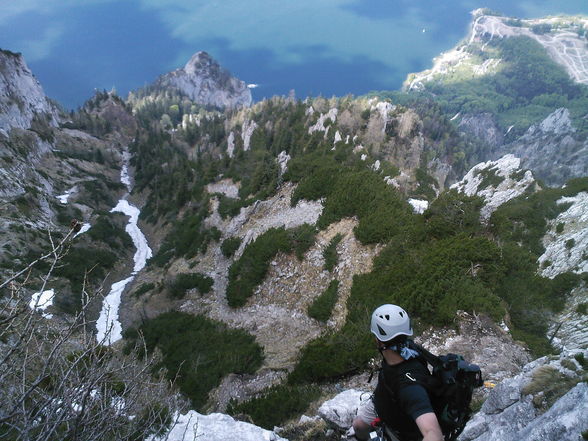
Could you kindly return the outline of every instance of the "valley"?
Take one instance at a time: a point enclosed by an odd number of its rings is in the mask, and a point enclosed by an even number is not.
[[[368,381],[370,360],[378,356],[368,326],[371,310],[383,303],[401,304],[412,315],[418,341],[435,353],[456,352],[480,366],[489,385],[475,392],[476,413],[460,439],[469,441],[530,440],[545,432],[548,440],[574,441],[588,430],[585,414],[588,305],[588,178],[586,108],[588,101],[587,19],[576,17],[521,20],[477,12],[466,40],[434,61],[433,69],[408,76],[405,91],[382,91],[359,97],[274,97],[253,103],[249,89],[205,52],[195,53],[186,65],[121,98],[113,91],[99,91],[78,110],[67,112],[49,100],[19,54],[0,50],[0,284],[0,403],[0,439],[27,439],[29,431],[52,440],[58,431],[99,429],[84,416],[99,415],[112,419],[94,439],[163,439],[171,429],[170,439],[226,439],[230,432],[244,439],[329,441],[342,438],[361,397],[374,388]],[[18,277],[13,276],[41,255],[48,256]],[[18,366],[28,367],[19,384]],[[523,415],[511,422],[509,411]],[[557,386],[542,383],[545,376]]]

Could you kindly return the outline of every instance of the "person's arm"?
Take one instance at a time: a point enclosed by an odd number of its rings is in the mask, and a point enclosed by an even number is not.
[[[417,417],[415,421],[420,431],[423,436],[423,441],[443,441],[444,439],[441,429],[436,416],[434,412],[430,412],[421,415]]]

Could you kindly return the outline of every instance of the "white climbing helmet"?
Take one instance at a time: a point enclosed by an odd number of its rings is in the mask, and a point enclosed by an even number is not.
[[[409,316],[405,310],[396,305],[388,304],[384,304],[379,307],[372,313],[371,322],[371,332],[381,341],[388,341],[399,335],[413,336],[413,333]]]

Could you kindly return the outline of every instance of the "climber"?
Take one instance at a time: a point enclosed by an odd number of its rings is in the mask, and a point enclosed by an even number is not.
[[[383,358],[377,386],[371,399],[362,404],[354,421],[351,432],[360,441],[367,440],[378,421],[383,421],[388,429],[392,430],[399,441],[417,440],[430,441],[443,441],[444,436],[425,386],[431,375],[425,363],[418,359],[419,353],[410,347],[408,337],[413,335],[409,316],[400,306],[386,304],[377,308],[373,313],[371,319],[371,331],[375,336],[376,345]]]

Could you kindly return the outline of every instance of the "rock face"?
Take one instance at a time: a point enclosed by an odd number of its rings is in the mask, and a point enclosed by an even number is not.
[[[481,410],[468,424],[459,439],[461,441],[528,441],[534,440],[551,441],[574,441],[581,439],[581,435],[588,427],[588,385],[581,380],[585,372],[572,353],[565,353],[555,360],[544,357],[528,364],[519,375],[501,383],[491,391]]]
[[[495,148],[503,144],[504,140],[503,134],[498,127],[492,114],[488,113],[480,113],[482,114],[465,115],[461,117],[458,126],[461,130],[470,134],[477,138],[482,140],[487,143],[490,147]]]
[[[586,160],[588,156],[588,140],[581,140],[575,134],[575,130],[572,125],[568,109],[559,108],[541,122],[530,127],[524,135],[514,142],[501,147],[499,151],[505,153],[511,153],[520,158],[522,167],[533,170],[534,174],[549,185],[563,185],[569,178],[583,176],[588,174],[588,164]]]
[[[159,77],[155,84],[160,87],[176,89],[185,94],[191,99],[202,105],[208,105],[223,108],[232,108],[245,107],[251,105],[252,101],[251,93],[246,84],[242,81],[232,76],[228,71],[223,68],[206,52],[195,53],[184,67]]]
[[[481,216],[483,220],[487,220],[496,208],[511,199],[520,195],[536,183],[531,172],[520,169],[520,160],[514,156],[509,154],[496,161],[490,161],[478,164],[471,169],[462,180],[451,187],[469,196],[476,195],[485,198],[485,205],[481,211]]]
[[[56,126],[56,111],[47,99],[40,84],[34,77],[21,55],[0,49],[0,134],[7,135],[12,128],[29,129],[35,118],[39,119],[52,126]]]
[[[227,415],[216,413],[208,415],[203,415],[191,410],[187,414],[177,416],[172,430],[168,433],[161,437],[153,437],[147,438],[151,441],[167,440],[172,441],[193,440],[200,439],[208,441],[223,441],[228,440],[253,441],[288,441],[276,435],[273,431],[266,430],[249,423],[238,421]]]

